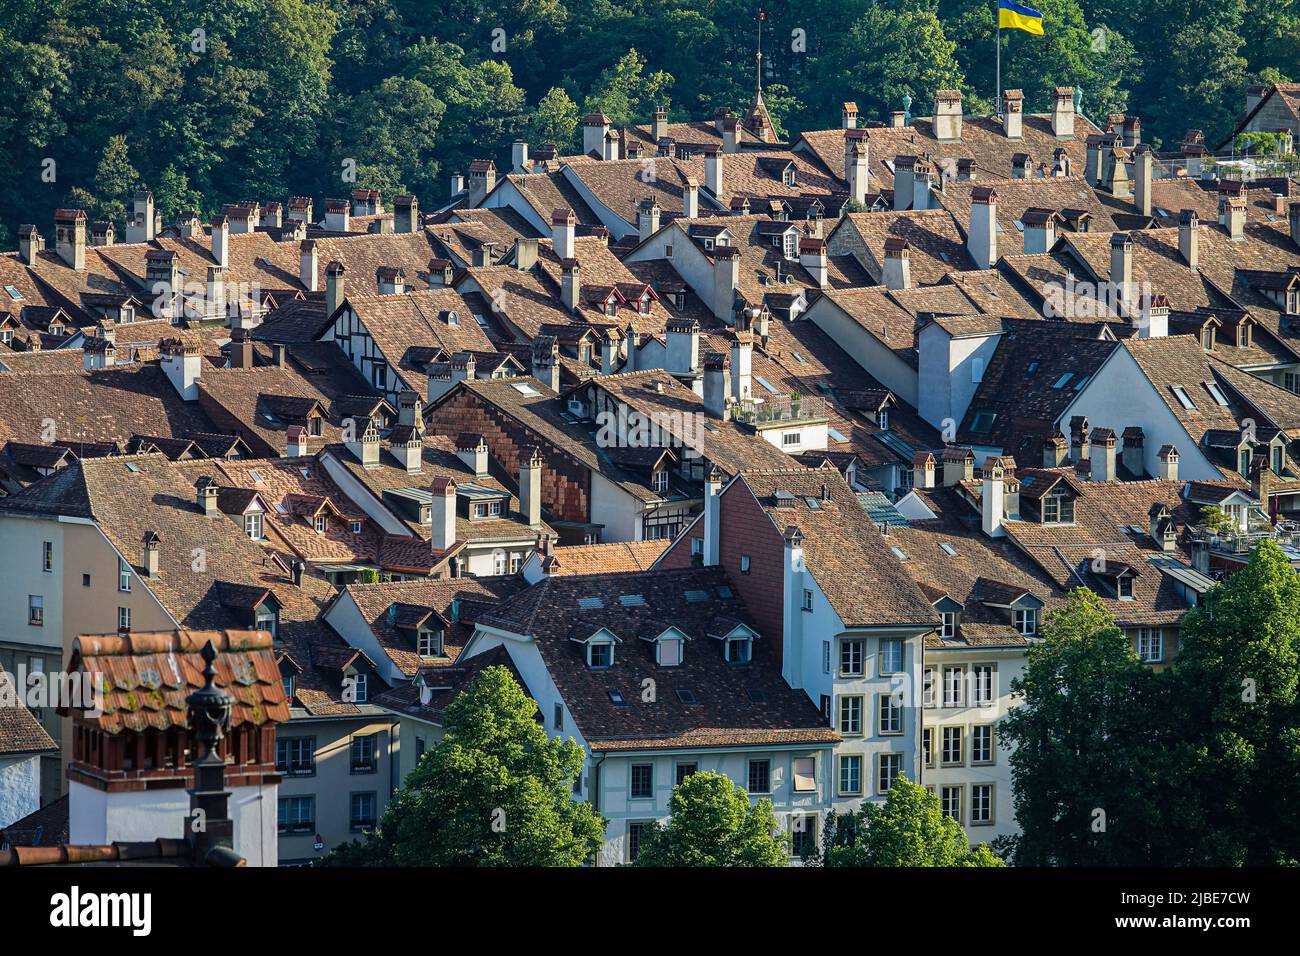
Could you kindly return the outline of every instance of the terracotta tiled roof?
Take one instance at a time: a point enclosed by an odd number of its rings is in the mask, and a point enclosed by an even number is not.
[[[648,570],[672,542],[664,540],[636,542],[621,542],[561,547],[554,548],[552,552],[555,562],[550,573],[562,575],[589,575],[603,573],[616,573]]]
[[[938,283],[952,270],[972,269],[976,266],[965,246],[965,235],[950,212],[942,208],[918,211],[863,213],[848,213],[827,239],[833,249],[836,245],[835,232],[850,228],[860,236],[870,256],[870,261],[862,263],[877,282],[881,281],[886,241],[891,238],[905,239],[911,247],[911,277],[913,283],[920,285]]]
[[[11,675],[0,667],[0,697],[4,702],[0,706],[0,756],[9,757],[26,754],[50,753],[57,750],[58,746],[27,707],[23,698],[26,688],[19,688]]]
[[[172,632],[139,632],[123,635],[84,635],[74,639],[69,667],[73,671],[94,675],[103,689],[103,714],[94,721],[108,733],[188,726],[186,696],[204,685],[204,662],[199,653],[210,640],[219,653],[215,661],[216,685],[234,696],[231,726],[286,722],[290,716],[269,633],[262,631],[200,631],[183,630]]]
[[[770,643],[780,636],[758,634],[749,665],[726,663],[719,638],[739,625],[755,628],[720,568],[547,577],[480,619],[482,623],[532,637],[551,677],[588,746],[596,752],[761,744],[801,745],[834,742],[839,739],[806,695],[789,687],[781,677]],[[611,669],[588,669],[581,640],[605,627],[620,639]],[[651,638],[674,626],[688,637],[680,667],[658,668]],[[647,678],[656,684],[656,702],[652,707],[639,703]],[[610,697],[616,691],[622,704]]]

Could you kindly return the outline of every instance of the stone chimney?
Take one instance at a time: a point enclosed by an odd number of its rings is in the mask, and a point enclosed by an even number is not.
[[[514,261],[516,269],[527,272],[533,270],[538,260],[538,239],[521,236],[516,239],[514,249]]]
[[[667,110],[664,106],[660,105],[655,108],[653,116],[652,127],[652,138],[656,144],[658,143],[669,135],[668,130],[669,128]]]
[[[969,448],[949,446],[945,448],[941,456],[943,464],[943,483],[945,487],[952,487],[963,481],[973,480],[974,468],[974,454]]]
[[[962,122],[963,118],[962,95],[957,89],[937,90],[934,96],[933,115],[932,119],[934,136],[940,142],[960,142],[962,137]]]
[[[58,209],[55,213],[55,236],[56,240],[55,251],[67,266],[77,271],[84,271],[87,240],[87,217],[85,211],[80,209]]]
[[[564,258],[561,262],[562,275],[561,288],[561,298],[564,308],[571,313],[576,313],[579,307],[579,301],[581,286],[581,267],[576,259]]]
[[[910,244],[905,238],[891,237],[885,240],[882,282],[889,290],[906,290],[911,288],[910,263]]]
[[[1179,248],[1181,256],[1188,267],[1195,271],[1199,269],[1199,223],[1196,211],[1192,209],[1185,209],[1180,212],[1179,223]]]
[[[1161,480],[1178,481],[1179,454],[1175,446],[1167,444],[1160,448],[1157,454],[1158,464],[1156,477]]]
[[[998,258],[996,229],[997,199],[995,191],[990,187],[975,187],[971,194],[972,207],[967,242],[968,249],[978,268],[983,269],[991,268]]]
[[[427,281],[429,288],[451,287],[454,275],[454,269],[450,260],[443,258],[432,258],[427,265]]]
[[[457,521],[456,494],[457,484],[451,476],[442,475],[434,478],[431,484],[431,511],[430,542],[431,550],[435,552],[445,552],[454,546],[457,539],[456,527]]]
[[[420,226],[418,199],[412,195],[399,195],[394,197],[395,220],[394,224],[396,233],[407,234],[417,232]]]
[[[1021,220],[1024,226],[1023,239],[1023,250],[1025,254],[1044,254],[1052,248],[1057,238],[1057,230],[1062,218],[1054,211],[1041,208],[1029,208],[1024,213]]]
[[[299,281],[307,292],[318,292],[318,254],[315,240],[303,240],[300,246],[300,266]]]
[[[722,120],[722,133],[723,143],[722,150],[723,154],[729,154],[737,152],[740,147],[740,120],[735,117],[727,117]]]
[[[1121,461],[1127,472],[1136,478],[1141,478],[1145,476],[1144,453],[1144,430],[1139,426],[1130,426],[1123,429],[1122,440]]]
[[[526,450],[520,464],[519,487],[519,497],[520,509],[524,519],[533,529],[542,525],[541,512],[542,503],[541,496],[542,468],[543,464],[539,449],[535,446]]]
[[[158,578],[160,571],[160,539],[157,533],[153,531],[147,531],[142,538],[145,576],[151,580]]]
[[[709,190],[715,199],[721,200],[724,186],[723,171],[723,155],[719,147],[711,144],[703,147],[705,166],[705,188]]]
[[[303,457],[309,454],[307,429],[301,425],[295,424],[288,426],[286,433],[286,457]]]
[[[476,478],[485,478],[488,474],[488,459],[489,451],[485,440],[481,434],[466,432],[460,434],[457,439],[457,456],[471,471]]]
[[[1068,153],[1065,148],[1057,146],[1053,152],[1053,156],[1052,177],[1064,177],[1072,175],[1073,171],[1072,163]]]
[[[218,484],[212,477],[204,475],[195,481],[196,497],[196,502],[199,510],[205,517],[211,519],[219,516],[218,499]]]
[[[914,197],[914,166],[918,157],[900,155],[895,158],[894,165],[894,197],[893,210],[900,211],[910,208]]]
[[[325,228],[332,231],[341,232],[347,232],[350,228],[351,210],[349,202],[344,199],[327,199],[325,206]]]
[[[231,331],[231,339],[229,349],[229,367],[233,369],[245,369],[254,367],[254,354],[253,343],[247,329],[234,327]]]
[[[739,279],[740,250],[732,246],[715,246],[713,253],[714,260],[713,279],[713,313],[716,318],[729,325],[733,319],[732,310]]]
[[[465,176],[459,173],[454,173],[450,175],[449,184],[449,190],[450,198],[454,199],[459,196],[466,193]]]
[[[1057,432],[1044,439],[1043,444],[1043,466],[1049,468],[1062,467],[1069,459],[1069,444],[1063,435]]]
[[[1073,137],[1075,112],[1073,87],[1057,87],[1054,91],[1051,123],[1053,133],[1058,139],[1069,138]]]
[[[594,155],[603,159],[605,155],[605,143],[610,127],[610,121],[604,114],[594,113],[583,117],[583,149],[584,155],[590,156]]]
[[[865,205],[869,187],[869,166],[868,145],[864,139],[850,144],[846,178],[849,188],[849,193],[851,201],[861,206]]]
[[[887,128],[904,128],[908,126],[907,112],[900,110],[890,112]]]
[[[1293,202],[1289,204],[1288,211],[1289,233],[1293,245],[1300,249],[1300,202]]]
[[[1123,141],[1125,146],[1131,149],[1138,147],[1141,143],[1141,122],[1139,117],[1133,115],[1125,116],[1122,127],[1123,133]]]
[[[625,347],[626,359],[623,369],[624,373],[636,370],[636,365],[638,341],[638,334],[630,321],[623,332],[623,339]]]
[[[358,416],[344,420],[345,430],[350,430],[353,439],[344,442],[348,450],[366,470],[378,467],[380,460],[380,440],[376,424],[370,417]]]
[[[661,209],[653,197],[648,197],[640,201],[638,212],[638,237],[640,242],[644,242],[659,230],[660,223]]]
[[[846,130],[857,128],[858,122],[858,109],[856,103],[852,102],[845,102],[842,106],[842,128]]]
[[[342,263],[335,260],[327,264],[326,269],[325,309],[327,317],[332,316],[342,304],[345,297],[345,269]]]
[[[1133,246],[1131,236],[1125,232],[1117,232],[1112,234],[1109,241],[1110,255],[1110,283],[1113,294],[1126,313],[1131,314],[1135,304],[1132,298],[1134,294],[1132,252]]]
[[[1024,152],[1018,152],[1012,155],[1011,163],[1012,177],[1016,179],[1022,179],[1029,178],[1032,167],[1032,156]]]
[[[496,170],[494,162],[490,159],[479,159],[471,162],[469,174],[469,191],[467,203],[470,207],[475,208],[481,205],[486,196],[496,187]]]
[[[729,398],[725,356],[719,352],[709,352],[704,359],[704,392],[703,396],[706,414],[715,419],[726,419],[727,409]]]
[[[181,289],[178,255],[172,250],[150,249],[145,253],[146,267],[146,289],[158,297],[153,306],[155,316],[171,321],[177,316]]]
[[[1116,480],[1116,457],[1117,441],[1113,429],[1098,427],[1092,431],[1090,441],[1091,445],[1090,452],[1091,477],[1093,481],[1108,482]]]
[[[914,487],[925,489],[934,489],[936,480],[936,461],[933,455],[927,451],[920,451],[915,454],[912,464]]]
[[[1138,145],[1134,151],[1135,175],[1134,188],[1135,192],[1134,197],[1135,204],[1140,214],[1144,216],[1150,216],[1152,212],[1152,199],[1153,153],[1149,145]]]
[[[552,391],[558,393],[560,386],[560,366],[558,342],[554,336],[546,335],[538,335],[533,339],[532,360],[532,375]]]
[[[126,243],[134,243],[150,241],[155,238],[155,217],[154,198],[152,193],[146,190],[141,190],[134,193],[132,214],[127,223],[125,237]]]
[[[37,267],[39,254],[44,248],[44,240],[34,224],[22,224],[19,230],[19,253],[22,260],[29,268]]]
[[[753,334],[747,331],[738,331],[733,334],[731,345],[731,362],[730,391],[732,400],[737,402],[752,398],[752,368]]]
[[[1227,196],[1225,205],[1226,229],[1230,239],[1234,242],[1241,242],[1244,238],[1244,228],[1246,220],[1246,195],[1244,190],[1236,194]]]
[[[622,337],[615,328],[607,328],[601,336],[601,374],[607,375],[615,373],[617,367]]]
[[[1070,461],[1076,464],[1089,458],[1090,451],[1089,444],[1089,424],[1086,416],[1072,416],[1070,423]]]
[[[314,201],[310,197],[294,196],[288,199],[288,217],[299,219],[305,223],[310,224],[313,220]]]
[[[226,300],[226,294],[224,284],[225,269],[219,266],[212,265],[207,267],[205,302],[205,317],[211,319],[224,319],[229,311]],[[238,304],[234,311],[238,314]]]
[[[826,240],[819,238],[802,238],[799,242],[800,263],[812,278],[817,288],[826,289],[828,282],[828,264],[826,246]]]
[[[1005,476],[1003,467],[999,464],[993,464],[985,468],[982,482],[981,505],[981,523],[984,534],[989,537],[1005,537],[1004,520],[1005,492]]]
[[[562,260],[575,258],[575,241],[576,217],[572,210],[566,207],[562,207],[554,210],[552,214],[552,249],[555,255]]]
[[[1023,91],[1019,89],[1010,89],[1003,91],[1003,113],[1002,118],[1004,134],[1009,140],[1020,140],[1023,135]]]
[[[211,255],[216,264],[224,268],[229,265],[229,222],[225,216],[215,216],[211,224]]]
[[[1129,198],[1133,192],[1128,177],[1127,165],[1119,148],[1111,147],[1105,157],[1106,182],[1104,186],[1115,198]]]
[[[512,172],[518,174],[526,174],[531,172],[529,161],[529,143],[523,139],[515,139],[512,144],[511,156],[512,160]]]
[[[1168,301],[1165,295],[1161,293],[1147,293],[1142,296],[1138,333],[1140,338],[1162,338],[1168,336],[1168,321],[1170,309]]]
[[[699,369],[699,347],[700,329],[698,323],[689,318],[674,318],[669,319],[666,325],[666,367],[668,371],[677,374],[689,374]]]
[[[200,379],[202,362],[201,350],[196,342],[177,339],[168,339],[159,343],[162,367],[169,380],[181,398],[186,401],[196,401],[198,397],[197,385]]]
[[[693,176],[686,176],[683,180],[682,192],[683,200],[683,217],[689,219],[697,218],[699,214],[699,182]]]
[[[930,208],[931,175],[933,167],[930,161],[923,156],[915,160],[913,166],[913,195],[911,209],[916,210],[924,210]]]

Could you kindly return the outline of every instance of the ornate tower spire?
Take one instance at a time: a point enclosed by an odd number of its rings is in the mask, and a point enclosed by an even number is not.
[[[745,124],[751,133],[761,141],[767,143],[773,143],[777,141],[770,116],[765,105],[762,94],[762,60],[763,56],[761,48],[763,23],[767,14],[761,10],[758,15],[755,86],[754,98],[745,116]]]

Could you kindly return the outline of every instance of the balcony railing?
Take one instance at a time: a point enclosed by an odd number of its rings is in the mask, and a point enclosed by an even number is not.
[[[816,396],[773,395],[763,398],[744,399],[737,403],[732,411],[734,420],[758,427],[818,419],[827,417],[825,400]]]

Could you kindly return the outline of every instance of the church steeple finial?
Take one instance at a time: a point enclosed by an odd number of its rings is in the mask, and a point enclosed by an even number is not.
[[[755,96],[757,101],[761,103],[762,97],[761,81],[762,69],[762,28],[766,15],[764,11],[760,10],[758,15],[757,36],[756,63],[756,83]]]

